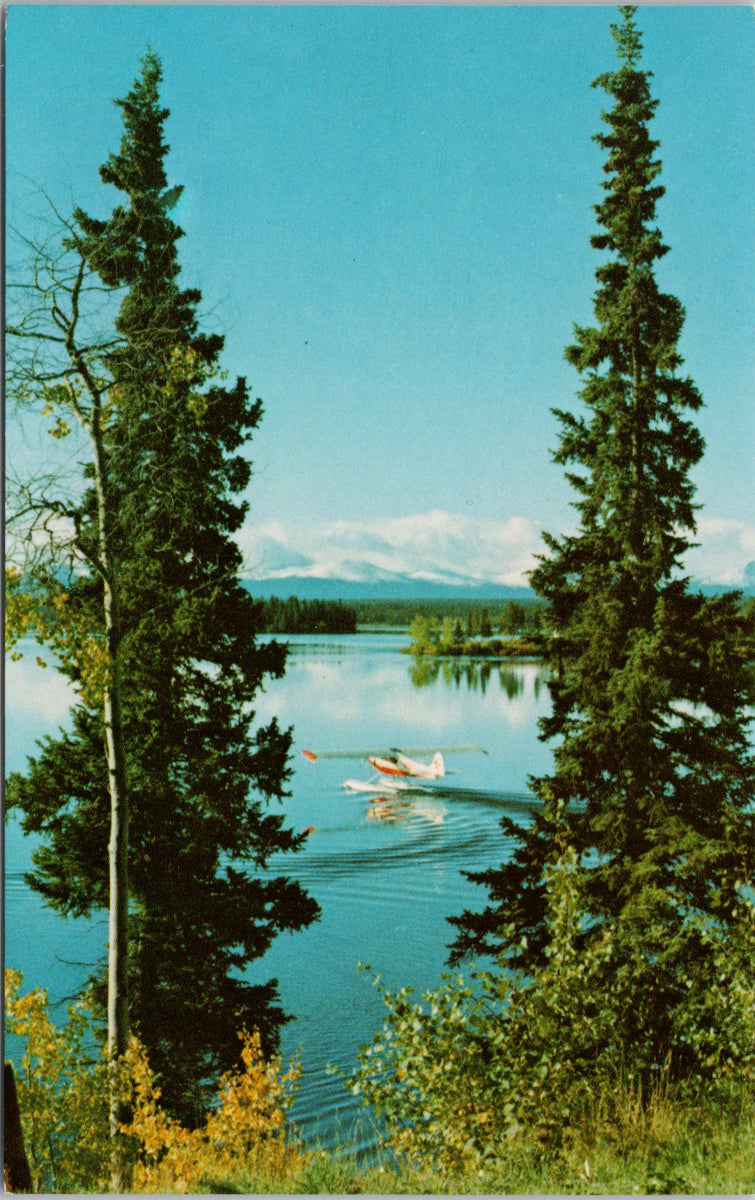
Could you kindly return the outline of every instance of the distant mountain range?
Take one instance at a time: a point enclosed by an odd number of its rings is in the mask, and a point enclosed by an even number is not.
[[[353,579],[290,575],[244,581],[250,592],[261,600],[276,596],[284,600],[293,595],[303,600],[319,599],[352,601],[379,600],[449,599],[490,601],[534,599],[535,593],[530,588],[503,585],[476,580],[449,579],[431,580],[405,575],[376,575],[371,573],[373,577],[366,579]]]
[[[312,599],[353,601],[372,600],[414,600],[451,599],[483,601],[497,601],[535,599],[535,593],[528,587],[499,584],[461,576],[449,576],[431,579],[418,576],[386,573],[365,563],[364,578],[319,577],[311,575],[281,574],[277,576],[244,581],[250,592],[261,599],[268,599],[273,595],[285,600],[292,595],[304,600]],[[736,589],[723,585],[691,583],[692,588],[708,595],[739,589],[746,595],[755,595],[755,581],[748,577],[744,588]]]

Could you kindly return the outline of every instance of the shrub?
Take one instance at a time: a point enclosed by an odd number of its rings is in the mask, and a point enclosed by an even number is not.
[[[418,1005],[407,987],[392,995],[380,987],[389,1013],[383,1029],[360,1054],[360,1067],[350,1080],[350,1088],[386,1118],[392,1145],[417,1163],[457,1171],[506,1156],[515,1141],[529,1141],[544,1151],[567,1146],[598,1101],[605,1112],[630,1096],[639,1108],[660,1103],[673,1077],[681,1095],[712,1093],[732,1075],[755,1080],[755,943],[751,908],[746,924],[732,931],[700,922],[697,931],[704,953],[697,955],[684,980],[685,996],[676,1004],[665,1038],[663,1059],[658,1059],[651,1014],[637,1011],[646,989],[641,969],[652,975],[654,964],[645,940],[632,941],[634,925],[608,927],[591,943],[583,899],[584,878],[573,851],[567,848],[546,872],[549,935],[545,967],[534,977],[524,978],[509,971],[504,956],[495,972],[475,972],[468,986],[461,977],[448,977]]]
[[[279,1056],[263,1059],[259,1032],[241,1033],[241,1066],[221,1076],[217,1106],[209,1113],[203,1127],[188,1131],[159,1107],[161,1091],[150,1070],[146,1050],[134,1036],[121,1066],[122,1093],[131,1110],[131,1123],[122,1127],[129,1164],[133,1171],[132,1191],[194,1192],[205,1178],[244,1169],[261,1174],[286,1172],[298,1156],[286,1143],[285,1118],[301,1068],[294,1061],[283,1075]],[[16,1083],[27,1154],[36,1191],[77,1193],[108,1190],[111,1145],[109,1135],[107,1058],[97,1043],[87,997],[68,1007],[68,1023],[57,1028],[49,1018],[47,992],[38,988],[21,997],[22,974],[8,969],[5,974],[6,1023],[8,1031],[26,1040]]]
[[[6,1028],[26,1041],[16,1079],[25,1145],[35,1192],[80,1192],[106,1190],[109,1171],[109,1145],[107,1064],[96,1043],[86,998],[67,1007],[68,1024],[58,1029],[49,1018],[46,990],[37,988],[24,995],[19,995],[23,979],[21,972],[7,968],[5,975]]]
[[[360,1069],[351,1079],[351,1088],[386,1118],[394,1148],[421,1162],[434,1161],[449,1170],[464,1169],[499,1154],[509,1141],[532,1128],[543,1143],[574,1120],[586,1098],[589,1080],[599,1070],[599,1048],[612,1016],[591,998],[589,974],[603,953],[596,947],[591,958],[582,958],[576,946],[579,928],[577,868],[571,855],[550,873],[553,936],[549,964],[537,982],[510,975],[503,962],[498,973],[474,972],[471,987],[460,977],[445,976],[441,987],[424,995],[425,1007],[412,1001],[410,989],[382,994],[390,1014],[382,1032],[360,1053]]]
[[[243,1169],[254,1172],[279,1173],[291,1168],[298,1152],[286,1145],[285,1117],[300,1070],[298,1062],[292,1062],[286,1074],[282,1076],[280,1059],[277,1055],[267,1061],[262,1056],[259,1032],[241,1033],[243,1069],[226,1072],[221,1079],[218,1104],[201,1128],[188,1130],[159,1108],[160,1089],[151,1074],[145,1049],[134,1039],[128,1056],[132,1083],[132,1123],[123,1130],[134,1139],[139,1149],[139,1159],[134,1168],[132,1190],[142,1192],[166,1191],[176,1194],[193,1193],[207,1177],[219,1177]]]

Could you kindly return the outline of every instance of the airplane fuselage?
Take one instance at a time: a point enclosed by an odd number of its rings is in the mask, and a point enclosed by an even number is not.
[[[445,773],[444,763],[441,753],[437,752],[430,763],[423,763],[414,760],[399,752],[389,758],[374,756],[368,758],[368,762],[380,773],[391,776],[407,776],[419,778],[434,779],[442,778]]]

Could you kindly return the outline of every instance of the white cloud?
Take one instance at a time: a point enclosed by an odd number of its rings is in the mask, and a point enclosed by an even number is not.
[[[700,544],[688,553],[685,565],[688,572],[701,583],[742,586],[752,571],[752,562],[755,557],[755,526],[738,519],[701,515],[698,519],[695,540]]]
[[[429,582],[450,582],[457,580],[527,586],[527,573],[535,564],[535,555],[543,551],[539,525],[517,514],[504,521],[478,520],[459,514],[437,509],[396,518],[377,518],[372,521],[340,520],[327,525],[289,528],[278,522],[242,530],[239,539],[251,578],[282,578],[293,575],[352,580],[373,580],[387,576],[405,576]],[[747,569],[755,557],[755,527],[741,520],[703,515],[698,522],[698,547],[689,552],[684,569],[702,583],[741,586],[747,577]]]
[[[503,522],[477,520],[440,510],[366,522],[340,520],[324,527],[286,529],[279,523],[242,530],[239,540],[249,572],[256,579],[294,574],[352,579],[369,577],[370,572],[412,576],[419,579],[443,581],[456,577],[503,584],[526,585],[525,572],[535,565],[534,555],[541,547],[539,529],[528,519],[517,515]]]
[[[46,649],[28,639],[21,644],[22,658],[16,661],[10,660],[6,662],[5,672],[6,690],[6,714],[22,721],[28,719],[57,725],[65,722],[71,705],[76,701],[76,693],[66,677],[56,671],[54,658]],[[38,656],[46,664],[43,668],[38,662]]]

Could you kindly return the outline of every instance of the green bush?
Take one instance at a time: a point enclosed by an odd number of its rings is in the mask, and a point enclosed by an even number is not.
[[[386,1119],[392,1145],[414,1162],[458,1171],[504,1158],[513,1144],[528,1141],[544,1152],[568,1147],[597,1103],[602,1104],[605,1120],[621,1120],[629,1096],[641,1109],[665,1094],[673,1077],[680,1096],[710,1095],[732,1076],[752,1082],[755,1077],[755,943],[751,908],[747,925],[733,932],[697,922],[698,952],[679,984],[682,996],[672,1009],[660,1059],[651,1015],[655,966],[647,938],[636,940],[643,913],[603,932],[591,943],[583,899],[583,878],[573,851],[567,849],[546,872],[549,913],[547,964],[534,979],[513,975],[503,958],[494,972],[474,972],[468,985],[461,977],[445,976],[441,986],[416,1003],[409,988],[390,994],[375,980],[389,1012],[384,1028],[360,1054],[360,1065],[348,1085]]]

